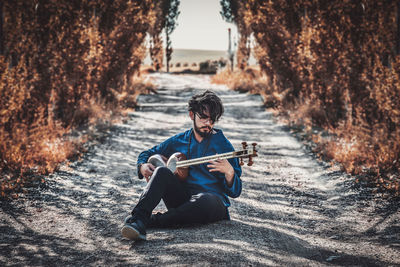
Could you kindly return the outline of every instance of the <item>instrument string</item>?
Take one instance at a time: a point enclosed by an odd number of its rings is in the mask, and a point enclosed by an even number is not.
[[[219,154],[198,158],[189,160],[185,160],[177,162],[177,167],[185,167],[193,165],[198,164],[206,163],[212,160],[227,159],[249,155],[250,155],[248,150],[244,150],[240,151],[234,151],[221,154]]]
[[[230,154],[232,155],[224,155],[226,156],[221,155],[217,155],[209,157],[200,158],[198,159],[181,161],[177,162],[177,167],[185,167],[198,164],[206,163],[212,160],[218,160],[225,159],[229,159],[234,157],[234,155]]]
[[[208,136],[207,139],[207,143],[204,150],[203,149],[202,157],[198,158],[190,159],[191,153],[190,149],[192,140],[194,137],[193,133],[194,129],[192,128],[189,135],[188,147],[187,160],[180,161],[176,162],[176,167],[188,167],[194,165],[206,163],[212,160],[224,159],[228,159],[238,157],[250,155],[250,153],[253,154],[252,150],[245,149],[240,151],[234,151],[221,154],[219,154],[208,156],[204,156],[206,153],[208,149],[212,135]]]

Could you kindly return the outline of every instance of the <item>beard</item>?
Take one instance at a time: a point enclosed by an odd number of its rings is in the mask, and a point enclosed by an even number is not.
[[[198,127],[196,123],[196,119],[194,119],[194,131],[203,138],[206,138],[211,135],[212,131],[212,127],[208,126]],[[205,132],[204,132],[201,130],[209,130]]]

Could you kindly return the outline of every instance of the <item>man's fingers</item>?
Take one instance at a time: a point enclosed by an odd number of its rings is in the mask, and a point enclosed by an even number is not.
[[[212,163],[211,163],[207,165],[207,167],[212,168],[218,167],[214,164]]]
[[[213,164],[210,164],[206,166],[208,167],[210,172],[217,171],[219,171],[218,166]]]
[[[221,166],[221,162],[213,161],[209,162],[209,165],[206,166],[210,167],[215,167],[216,168]]]

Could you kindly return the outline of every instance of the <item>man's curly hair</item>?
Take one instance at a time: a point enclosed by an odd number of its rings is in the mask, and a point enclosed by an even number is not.
[[[206,110],[208,110],[210,115],[210,119],[214,122],[218,121],[219,119],[222,115],[224,111],[224,108],[221,100],[213,91],[207,90],[206,91],[200,94],[194,95],[192,97],[189,101],[189,105],[188,110],[198,114],[201,116],[205,116],[204,114]]]

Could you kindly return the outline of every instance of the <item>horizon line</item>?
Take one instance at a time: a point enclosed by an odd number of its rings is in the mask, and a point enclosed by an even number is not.
[[[183,50],[194,50],[209,51],[216,51],[221,52],[225,52],[229,49],[223,50],[215,49],[211,49],[203,48],[205,49],[197,48],[176,48],[172,47],[175,51],[176,49]]]

